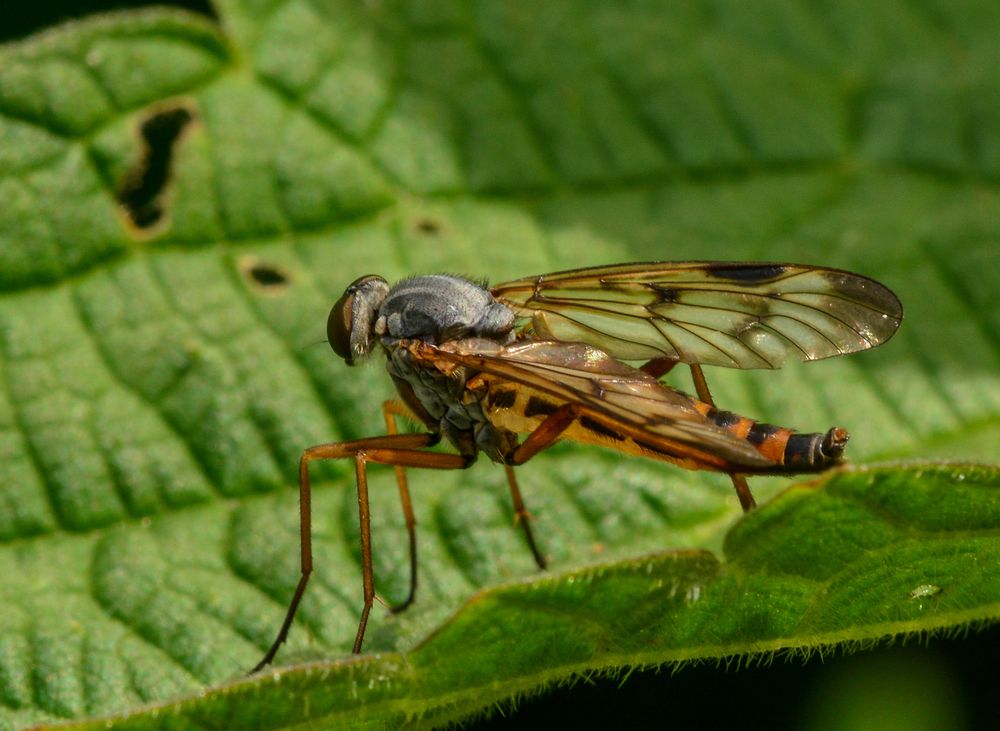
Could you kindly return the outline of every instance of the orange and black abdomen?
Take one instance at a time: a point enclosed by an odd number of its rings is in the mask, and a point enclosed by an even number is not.
[[[749,442],[764,457],[792,471],[815,471],[839,464],[849,437],[847,431],[836,426],[825,433],[797,433],[789,429],[755,421],[731,412],[718,410],[710,405],[693,399],[694,407],[716,425]]]

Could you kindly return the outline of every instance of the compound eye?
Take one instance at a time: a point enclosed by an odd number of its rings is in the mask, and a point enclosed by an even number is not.
[[[328,317],[327,328],[328,342],[335,353],[346,361],[347,365],[353,365],[353,354],[351,348],[351,337],[353,308],[355,296],[355,291],[353,287],[349,287],[342,296],[333,306]]]
[[[354,356],[359,355],[364,356],[370,348],[373,336],[372,329],[379,305],[386,295],[389,289],[385,279],[377,275],[366,275],[357,279],[349,285],[342,296],[333,306],[328,317],[327,328],[328,342],[335,353],[344,359],[347,365],[354,365]]]

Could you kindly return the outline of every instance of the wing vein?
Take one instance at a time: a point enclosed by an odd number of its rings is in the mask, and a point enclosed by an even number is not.
[[[555,339],[586,342],[604,349],[613,357],[635,360],[661,354],[688,362],[751,368],[780,366],[789,357],[809,361],[875,347],[891,338],[902,320],[902,308],[892,291],[869,277],[837,269],[794,264],[741,262],[641,262],[558,272],[499,285],[492,291],[520,316],[537,317],[545,313],[552,315],[550,336]],[[644,320],[654,328],[651,332],[638,324]],[[763,337],[758,341],[751,336],[754,330]]]

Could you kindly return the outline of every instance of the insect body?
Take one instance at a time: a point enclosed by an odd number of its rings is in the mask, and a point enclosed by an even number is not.
[[[392,287],[382,278],[372,274],[354,281],[330,311],[327,339],[348,365],[381,350],[401,399],[383,405],[388,435],[310,447],[300,461],[302,573],[278,636],[255,670],[269,663],[287,635],[312,569],[309,463],[317,459],[355,459],[361,529],[364,603],[353,650],[360,652],[374,595],[369,524],[366,465],[369,461],[394,465],[410,542],[410,593],[397,611],[412,603],[417,582],[415,522],[404,468],[463,469],[481,453],[505,467],[514,508],[536,562],[544,569],[512,467],[522,464],[561,438],[596,444],[630,454],[670,461],[687,468],[729,473],[745,511],[755,505],[744,475],[816,472],[840,462],[849,434],[837,426],[823,433],[800,434],[716,409],[700,364],[745,368],[778,368],[788,357],[811,360],[872,348],[891,338],[902,320],[902,307],[892,291],[868,278],[839,270],[788,264],[688,262],[628,264],[539,275],[489,288],[456,276],[435,275],[410,278]],[[657,379],[679,362],[691,367],[698,399],[664,385]],[[426,434],[397,434],[395,418],[403,414],[425,425]],[[457,454],[427,451],[443,437]]]

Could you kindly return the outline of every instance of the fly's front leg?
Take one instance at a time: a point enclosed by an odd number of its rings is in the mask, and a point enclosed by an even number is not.
[[[278,634],[263,658],[250,672],[255,672],[272,662],[278,649],[287,637],[313,568],[311,529],[311,490],[308,467],[311,461],[325,459],[355,458],[362,556],[364,604],[353,649],[354,654],[360,653],[368,618],[374,597],[374,585],[372,565],[370,523],[366,468],[368,461],[401,467],[421,467],[433,469],[461,469],[470,465],[470,460],[460,455],[424,451],[437,441],[436,435],[427,434],[391,435],[311,447],[303,452],[299,463],[300,508],[301,575]]]
[[[460,455],[431,452],[415,449],[376,445],[357,451],[355,455],[361,536],[364,604],[352,653],[360,654],[368,618],[375,594],[374,587],[370,532],[370,518],[367,486],[366,465],[369,461],[399,467],[419,467],[433,469],[465,469],[473,461]],[[376,440],[405,440],[412,436],[421,437],[425,442],[423,446],[429,446],[437,441],[436,435],[394,435],[380,438]]]
[[[747,481],[743,475],[735,473],[730,473],[730,478],[735,489],[743,511],[748,512],[757,506]],[[698,397],[703,402],[715,407],[714,401],[709,390],[702,368],[699,364],[691,364],[690,366],[693,380]]]

